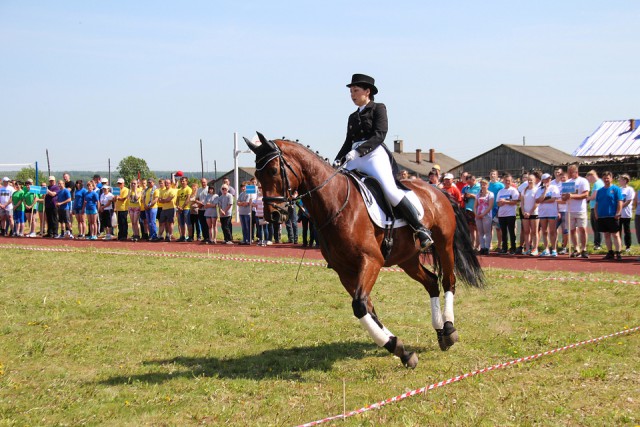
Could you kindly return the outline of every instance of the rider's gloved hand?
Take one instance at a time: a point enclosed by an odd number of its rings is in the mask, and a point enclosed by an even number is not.
[[[345,156],[345,163],[350,161],[360,156],[356,150],[350,150]]]

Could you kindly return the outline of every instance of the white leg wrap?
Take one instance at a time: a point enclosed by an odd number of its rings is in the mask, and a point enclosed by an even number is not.
[[[372,318],[370,314],[368,313],[363,317],[358,320],[375,342],[378,346],[382,347],[386,344],[389,339],[389,337],[378,325]]]
[[[432,322],[433,328],[437,330],[443,328],[443,320],[441,311],[440,306],[440,297],[433,297],[430,299],[431,303],[431,312]]]
[[[385,334],[389,337],[390,337],[395,335],[390,331],[383,325],[383,328],[382,329]]]
[[[444,320],[445,322],[449,321],[453,323],[454,323],[454,312],[453,308],[454,300],[454,295],[451,291],[447,291],[446,293],[445,291],[445,297]]]

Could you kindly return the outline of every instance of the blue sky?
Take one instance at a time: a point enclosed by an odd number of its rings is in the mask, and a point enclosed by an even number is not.
[[[344,140],[347,115],[354,110],[346,86],[354,72],[374,76],[380,92],[376,99],[388,106],[390,126],[386,144],[391,147],[393,138],[404,139],[405,151],[436,149],[463,162],[502,143],[521,144],[524,135],[528,145],[551,145],[570,153],[603,121],[638,117],[640,61],[637,28],[640,17],[640,1],[455,1],[370,1],[366,2],[234,1],[82,1],[0,1],[0,116],[0,143],[4,148],[0,163],[46,162],[44,149],[49,149],[53,170],[105,170],[110,157],[113,169],[124,156],[143,157],[153,170],[200,170],[199,139],[203,139],[206,169],[224,171],[233,167],[233,132],[250,138],[257,129],[270,138],[286,136],[309,145],[332,159]],[[240,166],[254,166],[251,154],[240,155]]]

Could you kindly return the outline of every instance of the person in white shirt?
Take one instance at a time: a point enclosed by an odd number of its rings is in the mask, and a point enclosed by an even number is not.
[[[558,255],[557,250],[557,230],[558,206],[557,202],[561,195],[559,188],[552,184],[551,175],[544,173],[541,178],[541,183],[536,193],[536,201],[538,204],[538,215],[540,223],[540,230],[544,248],[540,255],[544,257],[549,256],[555,257]]]
[[[621,234],[623,234],[624,243],[626,248],[626,252],[629,252],[631,247],[631,234],[630,227],[632,212],[632,206],[635,195],[634,189],[628,186],[630,179],[630,175],[624,174],[619,177],[618,181],[623,197],[623,202],[620,221]]]
[[[504,188],[498,191],[497,198],[497,203],[499,207],[498,212],[498,217],[502,232],[502,249],[497,253],[502,254],[507,254],[507,248],[508,238],[511,245],[509,251],[510,254],[515,254],[515,250],[516,240],[515,236],[516,208],[519,203],[520,196],[517,188],[512,187],[512,175],[506,174],[503,178]]]
[[[587,199],[589,195],[590,186],[588,180],[579,176],[578,168],[578,164],[572,164],[568,169],[568,174],[569,180],[566,182],[572,182],[576,185],[573,193],[564,193],[561,198],[568,202],[568,210],[570,217],[568,226],[570,233],[571,242],[574,248],[571,257],[577,257],[588,258],[587,245],[587,233],[586,229],[588,220],[587,215]]]
[[[567,254],[568,249],[567,248],[568,244],[569,232],[567,218],[568,220],[567,209],[567,202],[560,197],[557,201],[558,214],[557,223],[557,228],[560,228],[561,230],[562,241],[561,246],[557,251],[558,255],[563,255]],[[568,177],[566,172],[561,172],[559,178],[560,179],[555,180],[557,184],[554,183],[562,195],[562,185],[567,181]]]
[[[539,224],[538,213],[538,206],[536,194],[538,190],[537,181],[533,173],[528,175],[527,181],[527,185],[522,191],[520,195],[522,220],[522,234],[524,238],[524,255],[538,256],[538,228]]]

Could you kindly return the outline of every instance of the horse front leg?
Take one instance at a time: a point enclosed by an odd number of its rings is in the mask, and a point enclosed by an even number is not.
[[[373,340],[378,346],[383,347],[392,354],[400,358],[404,366],[412,369],[416,367],[418,362],[418,356],[413,352],[406,351],[403,342],[384,326],[377,316],[374,309],[369,296],[364,297],[364,296],[354,298],[352,302],[352,306],[355,317],[358,318],[361,325],[368,333]]]

